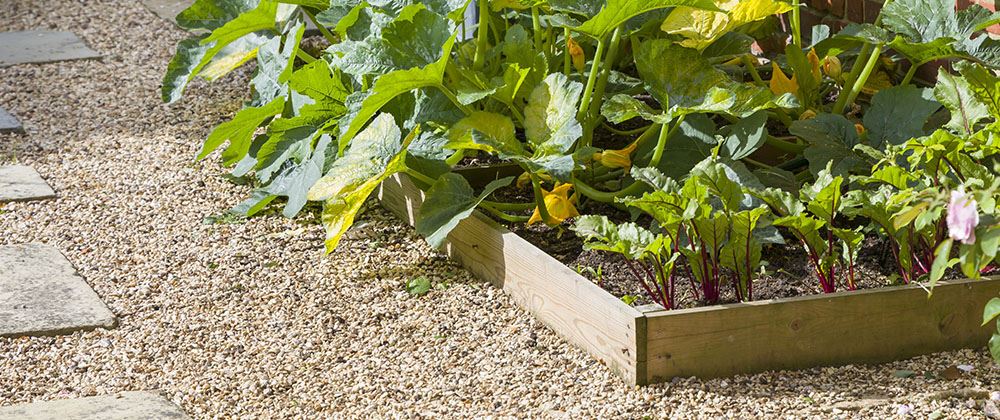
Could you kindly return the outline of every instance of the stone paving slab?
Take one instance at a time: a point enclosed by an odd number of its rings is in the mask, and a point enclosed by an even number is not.
[[[187,8],[194,3],[194,0],[141,0],[141,3],[148,9],[161,18],[168,21],[176,24],[176,17],[179,13]],[[321,34],[318,29],[311,21],[307,20],[306,25],[305,36],[316,36]]]
[[[40,175],[37,171],[30,167],[22,165],[11,165],[9,166],[0,166],[0,202],[28,201],[48,199],[56,197],[55,192]]]
[[[22,125],[18,119],[2,108],[0,108],[0,134],[20,133],[24,132]]]
[[[55,335],[99,328],[113,328],[116,324],[116,319],[101,299],[77,273],[71,263],[54,247],[42,244],[31,244],[0,246],[0,337],[12,337],[30,335]]]
[[[46,63],[82,59],[99,58],[100,54],[90,48],[72,32],[52,31],[21,31],[17,32],[0,32],[0,68],[18,64],[31,63]]]
[[[124,392],[120,394],[73,399],[48,401],[0,407],[0,418],[12,420],[117,420],[178,419],[188,418],[178,407],[159,394],[148,392]]]
[[[174,22],[177,15],[192,4],[193,4],[193,0],[141,0],[141,3],[148,9],[161,18],[169,21]]]

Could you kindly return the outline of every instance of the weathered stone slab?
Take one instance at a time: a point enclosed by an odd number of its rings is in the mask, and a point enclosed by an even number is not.
[[[134,420],[161,419],[187,419],[188,417],[175,405],[162,396],[151,392],[125,392],[120,394],[73,399],[48,401],[0,407],[0,418],[6,419],[29,420]]]
[[[141,0],[142,4],[148,9],[161,18],[175,23],[175,18],[179,13],[193,4],[194,0]]]
[[[12,115],[2,108],[0,108],[0,134],[19,133],[24,133],[22,125],[18,119]]]
[[[98,296],[76,272],[71,263],[55,247],[34,243],[19,245],[0,246],[0,337],[7,337],[31,335],[55,335],[99,328],[113,328],[116,324],[116,318]]]
[[[141,0],[141,3],[148,9],[161,18],[176,24],[176,17],[179,13],[187,8],[194,3],[194,0]],[[307,20],[306,25],[305,36],[315,36],[320,35],[320,32],[312,22]]]
[[[0,32],[0,68],[18,64],[31,63],[46,63],[82,59],[99,58],[100,54],[90,48],[72,32],[52,31],[21,31],[17,32]]]
[[[0,203],[6,202],[42,200],[56,197],[55,192],[38,173],[33,168],[22,165],[12,165],[8,166],[0,166]]]

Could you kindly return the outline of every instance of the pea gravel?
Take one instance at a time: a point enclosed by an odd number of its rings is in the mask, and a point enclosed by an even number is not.
[[[322,231],[313,213],[290,221],[273,214],[248,220],[222,218],[209,225],[203,221],[244,198],[248,189],[222,180],[223,170],[214,161],[192,162],[206,132],[239,108],[248,74],[245,70],[214,84],[195,83],[181,103],[168,107],[158,101],[159,77],[183,33],[134,2],[6,0],[0,11],[0,30],[50,29],[74,31],[105,59],[0,68],[0,105],[22,118],[28,135],[0,135],[0,163],[20,162],[35,167],[59,193],[57,201],[7,204],[0,213],[0,245],[44,241],[61,249],[120,319],[120,327],[51,338],[0,339],[0,405],[157,389],[195,418],[543,417],[547,418],[728,417],[868,417],[975,418],[997,413],[1000,368],[992,363],[984,349],[943,353],[889,364],[779,372],[712,380],[683,379],[644,388],[628,387],[597,361],[562,341],[494,287],[481,283],[428,247],[410,230],[373,205],[334,256],[322,256]],[[425,296],[412,297],[404,291],[406,280],[425,275],[436,286]]]

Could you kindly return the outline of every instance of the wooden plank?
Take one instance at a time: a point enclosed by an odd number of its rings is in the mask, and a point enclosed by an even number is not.
[[[992,330],[980,326],[983,307],[990,298],[1000,295],[1000,278],[939,282],[930,300],[924,290],[916,286],[906,286],[702,308],[647,313],[647,376],[639,382],[661,382],[676,376],[720,377],[733,374],[851,364],[886,362],[940,351],[984,346]]]
[[[473,216],[461,222],[451,233],[442,250],[478,277],[494,284],[508,293],[518,305],[526,309],[562,337],[603,362],[632,385],[639,381],[640,373],[637,369],[637,325],[644,322],[642,314],[510,231],[476,211]],[[382,183],[379,193],[382,205],[413,225],[423,199],[423,192],[412,183],[408,176],[398,175]]]

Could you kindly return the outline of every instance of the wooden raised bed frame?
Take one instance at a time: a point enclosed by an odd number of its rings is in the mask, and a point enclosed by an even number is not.
[[[603,362],[630,384],[646,384],[666,381],[674,377],[696,376],[706,378],[764,371],[891,361],[944,350],[983,347],[992,329],[980,326],[983,307],[990,298],[1000,295],[1000,278],[939,282],[931,299],[919,286],[904,286],[667,311],[656,307],[633,308],[478,211],[458,225],[441,249],[478,277],[501,288],[523,307],[561,336]],[[378,193],[382,205],[412,225],[425,196],[407,176],[398,175],[384,182]]]

